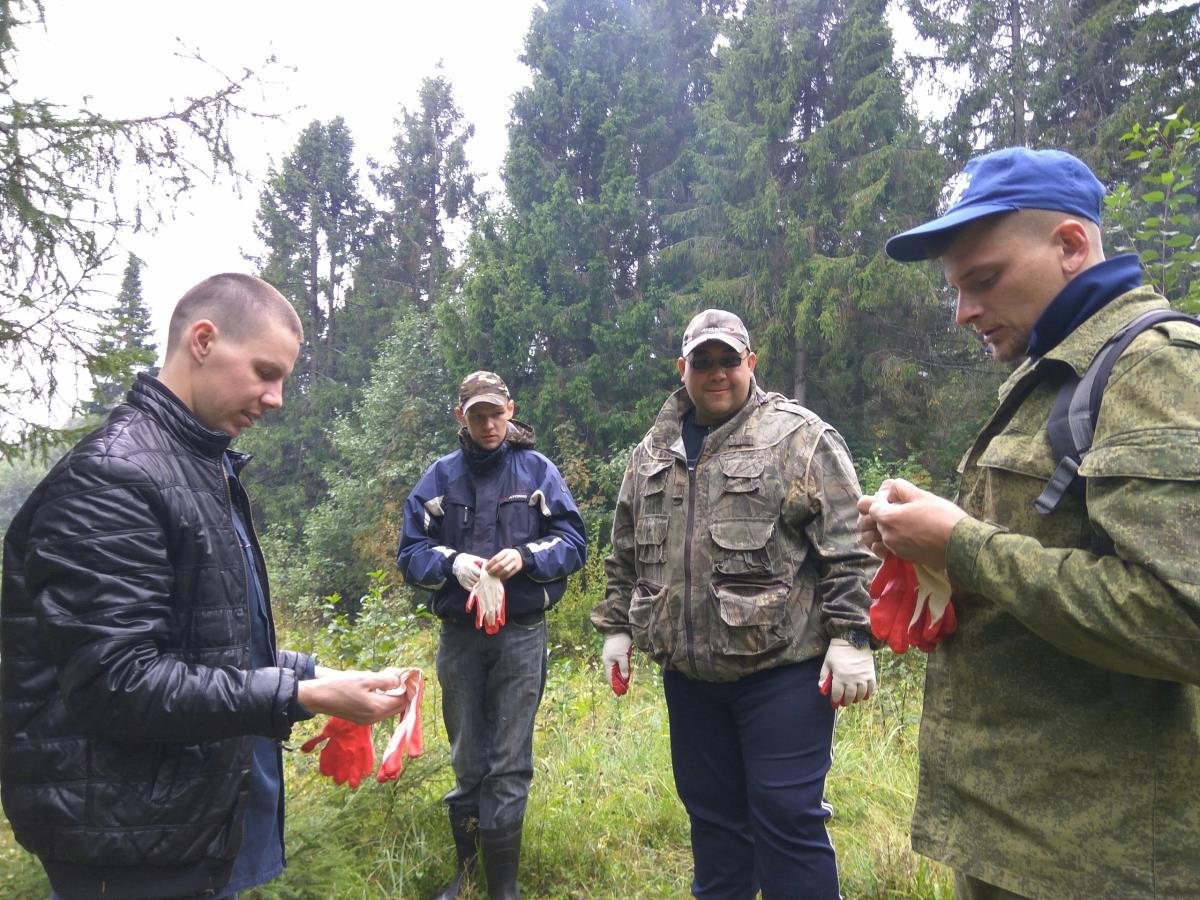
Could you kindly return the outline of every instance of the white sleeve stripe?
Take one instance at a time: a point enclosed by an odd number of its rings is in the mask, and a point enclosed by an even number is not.
[[[553,536],[548,540],[540,542],[533,542],[526,544],[531,554],[534,554],[545,551],[551,548],[562,540],[559,536]]]
[[[453,549],[448,547],[438,545],[434,547],[434,551],[442,553],[446,557],[448,558],[454,555],[457,552]]]

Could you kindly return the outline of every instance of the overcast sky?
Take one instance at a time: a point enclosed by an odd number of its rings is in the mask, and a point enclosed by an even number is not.
[[[488,187],[498,187],[512,95],[529,82],[529,70],[517,60],[536,0],[341,0],[337,3],[294,0],[211,0],[201,3],[166,0],[45,0],[45,28],[27,27],[18,30],[18,97],[40,96],[73,107],[86,95],[90,109],[113,116],[140,115],[165,110],[168,99],[210,91],[220,79],[198,63],[177,58],[179,38],[214,66],[232,75],[274,56],[280,62],[248,102],[260,110],[281,114],[281,122],[245,122],[233,131],[237,162],[254,176],[238,198],[234,182],[197,186],[156,235],[130,238],[126,247],[144,260],[143,295],[151,308],[161,354],[169,312],[183,291],[211,273],[252,270],[243,254],[260,252],[252,227],[258,196],[267,167],[285,157],[308,122],[343,116],[354,138],[360,174],[369,156],[381,160],[388,154],[400,105],[415,109],[418,87],[440,61],[466,119],[477,127],[468,149],[475,170],[488,174]],[[124,253],[105,288],[117,292]]]

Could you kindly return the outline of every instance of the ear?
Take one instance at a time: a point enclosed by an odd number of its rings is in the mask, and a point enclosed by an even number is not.
[[[459,423],[465,425],[466,421],[465,415],[461,407],[456,407],[454,411],[455,412],[455,416]]]
[[[745,364],[750,372],[753,373],[756,365],[756,354],[752,351],[750,351],[746,359]]]
[[[1054,237],[1060,248],[1063,273],[1069,280],[1086,268],[1092,252],[1092,243],[1084,224],[1074,219],[1065,219],[1054,229]]]
[[[515,411],[515,401],[510,400],[507,404],[506,410],[507,414],[510,418],[514,415]]]
[[[686,367],[686,359],[683,357],[679,357],[677,360],[677,369],[679,374],[682,381]]]
[[[211,352],[218,338],[219,332],[217,326],[209,319],[199,319],[188,328],[186,339],[189,353],[198,364],[203,365],[205,359]]]

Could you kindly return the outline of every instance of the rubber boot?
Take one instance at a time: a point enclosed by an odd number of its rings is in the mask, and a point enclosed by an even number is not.
[[[487,879],[490,900],[518,900],[521,896],[517,883],[517,879],[522,833],[522,821],[494,829],[479,829],[484,867]]]
[[[457,870],[454,878],[433,900],[457,900],[461,895],[467,881],[474,876],[479,849],[480,830],[478,826],[478,812],[458,813],[450,809],[449,818],[457,856]]]

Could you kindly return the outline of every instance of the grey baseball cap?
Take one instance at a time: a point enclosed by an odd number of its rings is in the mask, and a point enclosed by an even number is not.
[[[696,315],[689,323],[683,337],[681,356],[686,357],[697,347],[708,341],[717,340],[739,352],[749,350],[750,344],[748,332],[742,320],[735,314],[724,310],[708,309]]]

